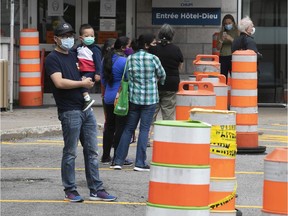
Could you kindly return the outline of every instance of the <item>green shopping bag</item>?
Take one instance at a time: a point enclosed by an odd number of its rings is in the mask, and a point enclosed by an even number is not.
[[[114,107],[114,114],[121,116],[126,116],[128,113],[129,108],[128,87],[128,81],[126,81],[124,75],[126,71],[126,66],[125,64],[124,72],[122,77],[120,89],[119,96],[118,98],[115,98]]]

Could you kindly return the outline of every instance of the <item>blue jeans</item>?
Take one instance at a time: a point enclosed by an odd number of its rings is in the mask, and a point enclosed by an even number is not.
[[[149,132],[156,106],[156,104],[148,105],[139,105],[131,103],[129,105],[129,110],[127,122],[125,128],[121,137],[119,145],[116,152],[115,164],[123,166],[124,161],[128,154],[129,146],[132,136],[138,124],[140,119],[140,130],[137,142],[137,147],[135,165],[137,167],[144,167],[146,164],[146,151],[148,139]]]
[[[62,182],[64,187],[64,191],[71,191],[76,190],[75,173],[75,160],[77,156],[77,147],[79,138],[83,149],[85,168],[86,179],[89,190],[99,190],[103,189],[103,182],[99,179],[98,161],[97,156],[98,156],[97,133],[97,126],[96,119],[92,110],[93,109],[89,109],[84,112],[80,110],[75,110],[59,113],[58,117],[61,122],[64,141],[64,145],[62,157],[61,170]]]

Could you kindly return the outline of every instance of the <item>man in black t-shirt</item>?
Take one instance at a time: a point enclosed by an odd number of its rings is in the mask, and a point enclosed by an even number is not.
[[[81,79],[76,63],[77,62],[76,55],[70,51],[74,44],[74,31],[69,23],[61,23],[56,28],[54,32],[54,39],[56,46],[55,50],[50,53],[45,60],[45,70],[52,82],[52,90],[58,110],[58,117],[61,122],[64,142],[64,146],[62,156],[61,171],[62,181],[65,193],[65,200],[72,202],[83,202],[83,198],[78,194],[75,179],[75,162],[77,151],[78,141],[80,140],[83,150],[84,155],[86,179],[90,193],[89,199],[92,200],[114,201],[116,197],[108,194],[103,187],[103,183],[99,177],[99,173],[97,155],[98,157],[97,136],[97,124],[92,108],[82,111],[84,103],[84,99],[82,95],[83,88],[92,88],[94,84],[91,78]]]

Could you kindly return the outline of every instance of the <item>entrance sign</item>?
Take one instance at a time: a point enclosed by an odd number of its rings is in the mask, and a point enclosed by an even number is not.
[[[116,31],[116,19],[100,19],[100,24],[99,28],[101,28],[98,30],[103,31]]]
[[[167,23],[173,25],[215,25],[219,26],[221,23],[221,8],[152,8],[152,24],[155,25],[161,25],[165,23]]]

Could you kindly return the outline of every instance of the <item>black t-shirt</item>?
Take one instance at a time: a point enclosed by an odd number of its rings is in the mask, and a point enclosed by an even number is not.
[[[80,80],[80,74],[78,70],[76,65],[77,59],[75,53],[69,52],[69,55],[58,52],[54,50],[46,57],[45,64],[45,73],[50,77],[53,73],[58,72],[62,72],[62,77],[67,79],[74,80]],[[56,104],[58,108],[58,112],[73,110],[82,110],[84,103],[84,99],[82,93],[82,88],[68,89],[62,89],[56,88],[54,84],[51,79],[52,91],[53,95],[55,99]]]
[[[178,86],[180,81],[179,72],[179,64],[183,62],[183,55],[179,47],[171,43],[169,43],[164,46],[160,44],[154,47],[150,47],[149,52],[157,56],[160,60],[162,65],[165,70],[166,74],[166,78],[164,86],[159,84],[158,87],[159,91],[178,91]]]

